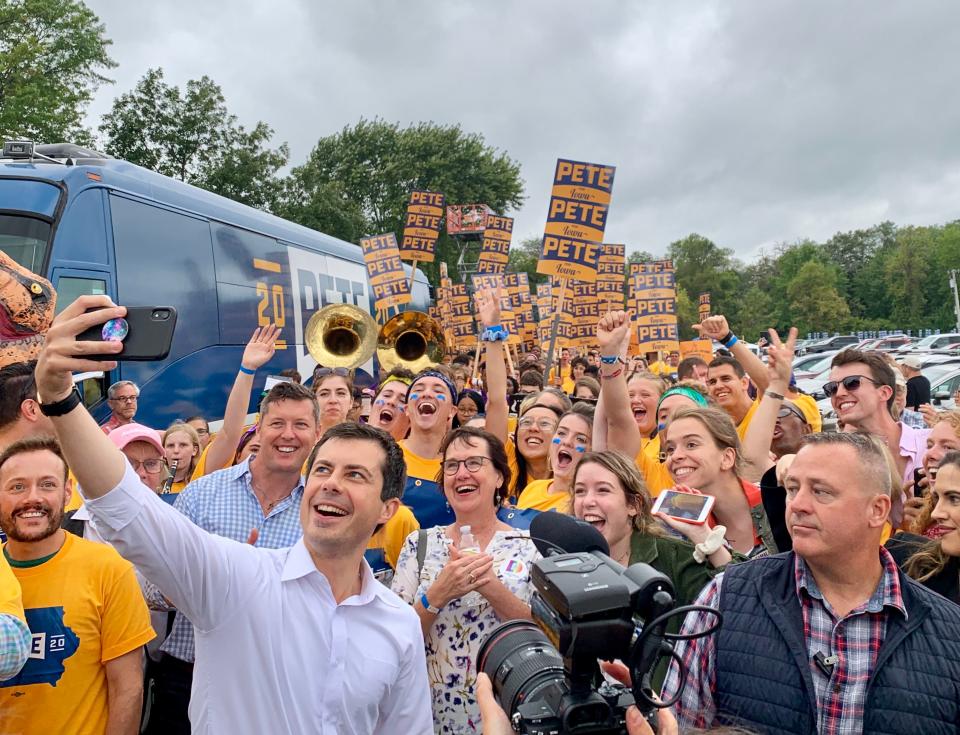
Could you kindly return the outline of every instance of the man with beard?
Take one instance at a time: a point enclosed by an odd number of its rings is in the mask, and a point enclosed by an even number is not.
[[[433,730],[420,621],[410,607],[374,579],[362,556],[372,534],[395,513],[405,481],[403,457],[393,438],[381,430],[349,422],[330,428],[309,454],[309,478],[298,506],[302,536],[288,549],[261,549],[205,532],[164,503],[139,481],[117,448],[98,429],[71,385],[71,372],[115,369],[116,362],[86,360],[86,354],[116,354],[121,343],[77,343],[75,337],[86,329],[127,313],[104,296],[82,296],[57,316],[38,361],[37,382],[41,405],[50,416],[86,495],[91,514],[104,537],[151,579],[193,624],[196,632],[196,673],[190,707],[192,731],[209,735],[260,732],[278,735],[309,733],[427,733]],[[279,481],[302,466],[301,445],[316,440],[319,411],[308,390],[305,401],[272,393],[282,386],[303,387],[283,382],[270,391],[277,400],[261,411],[260,450],[255,460],[274,482],[245,484],[266,515],[290,496],[290,485]]]
[[[406,399],[407,391],[416,376],[411,371],[405,368],[394,368],[382,380],[372,403],[368,424],[388,432],[398,441],[402,441],[406,436],[409,426],[409,420],[406,414]]]
[[[0,732],[43,735],[68,732],[80,735],[126,734],[138,733],[142,698],[142,647],[155,636],[132,566],[111,547],[76,537],[60,527],[71,489],[65,460],[57,441],[43,436],[17,441],[0,453],[0,525],[10,539],[2,550],[21,586],[26,619],[34,638],[31,657],[18,675],[0,685]]]
[[[407,477],[404,493],[404,503],[410,507],[421,527],[426,528],[454,523],[454,516],[438,487],[437,478],[440,472],[440,447],[444,437],[450,428],[452,419],[456,411],[456,394],[452,375],[446,367],[441,365],[420,371],[408,389],[406,407],[410,425],[409,436],[400,443],[406,463]]]

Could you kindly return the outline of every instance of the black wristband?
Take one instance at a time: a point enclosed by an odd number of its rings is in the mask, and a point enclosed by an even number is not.
[[[732,331],[728,331],[726,335],[718,340],[720,343],[726,347],[730,341],[731,341],[736,337]]]
[[[40,402],[38,395],[38,403],[41,413],[48,417],[57,417],[65,415],[71,411],[83,401],[78,389],[74,386],[73,391],[65,398],[55,402],[47,404]]]

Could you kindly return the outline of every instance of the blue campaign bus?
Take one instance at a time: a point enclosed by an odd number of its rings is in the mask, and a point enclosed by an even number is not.
[[[175,420],[198,414],[212,420],[220,419],[245,345],[255,327],[274,322],[283,329],[274,359],[257,374],[254,397],[268,375],[293,367],[307,378],[316,364],[303,345],[304,328],[314,312],[331,303],[352,303],[371,313],[371,293],[360,247],[125,162],[70,144],[38,145],[31,157],[0,157],[0,249],[19,263],[50,280],[58,292],[58,311],[83,294],[109,294],[117,304],[175,307],[179,314],[171,352],[164,361],[121,363],[116,370],[82,380],[83,401],[101,423],[110,414],[105,398],[106,387],[116,380],[132,380],[142,389],[136,420],[162,430]],[[431,289],[424,275],[418,272],[409,309],[427,311]]]

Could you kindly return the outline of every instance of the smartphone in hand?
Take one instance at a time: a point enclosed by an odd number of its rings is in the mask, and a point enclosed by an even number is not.
[[[127,308],[126,318],[108,320],[105,324],[92,327],[77,336],[77,341],[121,341],[124,349],[119,353],[85,356],[86,359],[98,361],[146,361],[163,360],[169,355],[177,321],[177,312],[174,307],[164,306],[136,306]],[[89,311],[96,311],[105,307],[98,307]]]
[[[669,489],[661,492],[658,496],[652,509],[653,514],[661,513],[675,519],[694,524],[703,525],[707,520],[715,500],[714,496],[706,495],[701,495]]]

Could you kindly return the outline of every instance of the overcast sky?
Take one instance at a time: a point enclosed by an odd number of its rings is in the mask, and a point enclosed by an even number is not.
[[[438,1],[202,0],[87,0],[112,37],[115,85],[102,88],[90,110],[91,125],[151,67],[162,67],[169,82],[179,84],[206,74],[222,86],[229,107],[247,126],[264,119],[291,148],[292,164],[301,164],[317,140],[365,117],[410,124],[422,120],[460,124],[520,162],[528,200],[515,216],[515,239],[542,234],[555,160],[561,157],[618,166],[605,240],[661,254],[672,241],[696,231],[749,260],[759,249],[805,237],[817,239],[889,219],[899,224],[937,224],[960,218],[960,63],[956,62],[960,2],[860,2],[763,0],[702,2]]]

